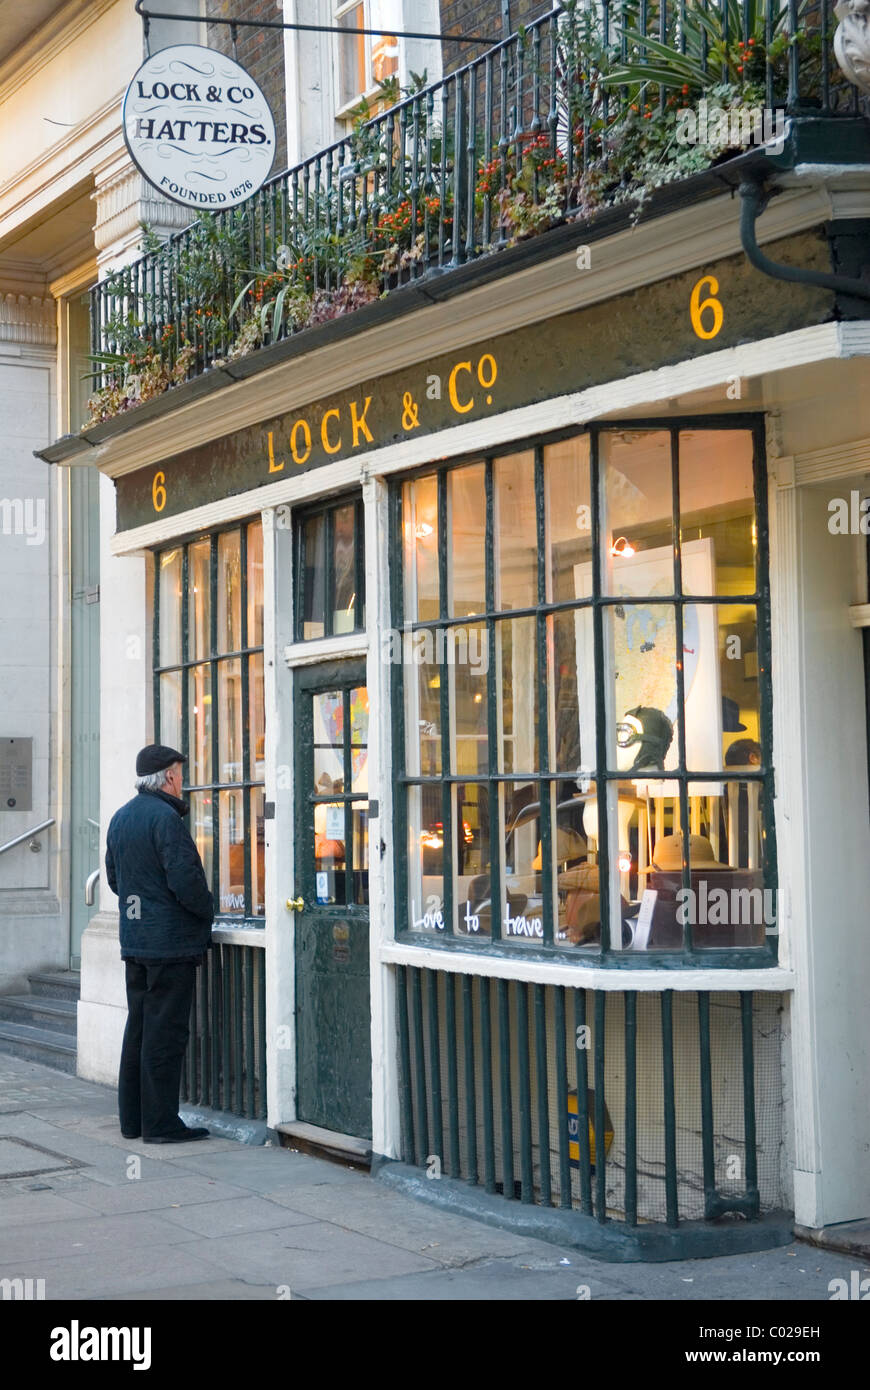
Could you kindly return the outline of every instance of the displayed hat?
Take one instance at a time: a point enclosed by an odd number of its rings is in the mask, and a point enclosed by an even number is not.
[[[722,696],[723,733],[744,732],[748,727],[740,721],[740,712],[738,702],[730,697]]]
[[[185,755],[170,747],[153,743],[141,749],[137,755],[136,762],[136,775],[142,777],[164,770],[176,763],[184,763],[188,760]]]
[[[587,844],[585,838],[573,828],[559,826],[557,832],[557,838],[556,857],[558,864],[581,858],[587,854]],[[536,856],[532,861],[531,867],[533,871],[540,871],[542,867],[542,845],[539,839]]]
[[[650,868],[643,872],[666,871],[678,871],[682,868],[683,837],[682,833],[664,835],[656,843]],[[704,836],[692,834],[689,837],[689,859],[691,869],[726,870],[733,867],[716,860],[711,840]]]
[[[762,751],[759,743],[751,738],[735,740],[728,748],[725,754],[725,766],[740,766],[761,765]]]
[[[663,769],[665,757],[673,740],[673,722],[658,708],[638,706],[629,710],[617,725],[617,741],[620,748],[639,747],[631,771],[649,767]]]

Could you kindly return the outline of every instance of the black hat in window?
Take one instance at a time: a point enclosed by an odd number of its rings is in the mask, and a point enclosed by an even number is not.
[[[627,711],[622,721],[617,724],[617,742],[621,748],[637,747],[637,752],[630,771],[637,771],[647,768],[663,769],[665,758],[673,739],[673,723],[660,709],[639,706]]]

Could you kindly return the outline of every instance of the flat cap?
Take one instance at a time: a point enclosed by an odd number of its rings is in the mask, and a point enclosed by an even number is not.
[[[187,762],[187,757],[178,751],[170,747],[153,743],[141,749],[137,755],[136,762],[136,776],[144,776],[165,770],[175,763],[183,763]]]

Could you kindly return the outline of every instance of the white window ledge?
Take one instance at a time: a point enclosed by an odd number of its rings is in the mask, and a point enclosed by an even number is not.
[[[795,971],[783,967],[706,969],[702,968],[654,968],[635,970],[627,968],[606,968],[569,963],[532,961],[446,950],[388,941],[379,948],[382,963],[407,965],[450,972],[563,986],[613,991],[661,992],[665,990],[686,991],[708,990],[717,992],[740,991],[788,992],[796,987]]]

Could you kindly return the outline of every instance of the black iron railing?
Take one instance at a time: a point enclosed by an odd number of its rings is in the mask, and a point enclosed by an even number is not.
[[[629,1228],[653,1221],[672,1230],[687,1221],[714,1221],[729,1213],[748,1221],[781,1206],[779,1159],[782,1098],[779,1074],[780,996],[767,994],[679,991],[648,992],[584,990],[407,967],[398,967],[398,1017],[404,1162],[521,1204],[577,1211],[604,1223],[616,1221]]]
[[[253,1119],[266,1119],[266,1056],[265,949],[241,944],[215,943],[208,953],[207,964],[197,971],[196,988],[191,1010],[190,1037],[182,1074],[181,1100]]]
[[[359,119],[352,134],[275,178],[238,209],[206,216],[92,289],[92,351],[100,356],[93,418],[106,418],[185,379],[364,304],[383,293],[431,277],[576,216],[709,165],[716,152],[707,139],[678,130],[681,109],[697,110],[702,99],[746,120],[745,133],[766,113],[861,115],[867,102],[842,76],[833,55],[833,0],[676,0],[577,0],[494,47],[472,63],[369,119]]]

